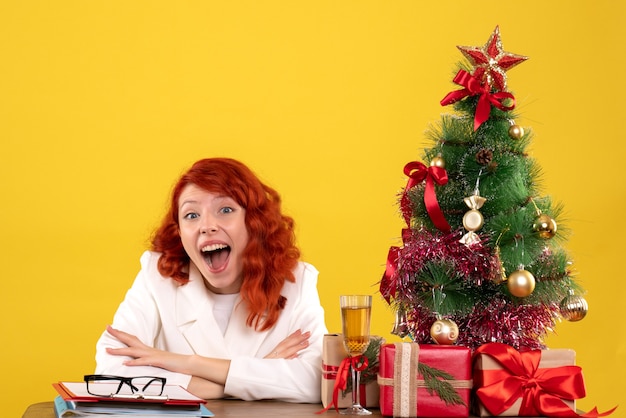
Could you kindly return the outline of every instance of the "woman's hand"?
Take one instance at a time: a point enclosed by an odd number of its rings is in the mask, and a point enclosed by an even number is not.
[[[309,339],[312,334],[308,331],[303,333],[302,330],[298,329],[277,345],[272,352],[264,357],[266,359],[280,358],[287,359],[291,359],[296,358],[301,350],[309,346]]]
[[[172,353],[151,347],[143,343],[135,336],[125,332],[115,329],[107,325],[107,332],[127,346],[122,348],[106,348],[107,354],[132,357],[123,364],[127,366],[150,366],[157,367],[171,371],[183,373],[187,362],[190,356]]]

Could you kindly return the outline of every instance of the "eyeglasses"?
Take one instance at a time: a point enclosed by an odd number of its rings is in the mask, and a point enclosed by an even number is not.
[[[84,378],[88,393],[95,396],[104,397],[136,399],[166,400],[168,395],[162,395],[167,378],[150,376],[127,377],[108,375],[85,375]]]

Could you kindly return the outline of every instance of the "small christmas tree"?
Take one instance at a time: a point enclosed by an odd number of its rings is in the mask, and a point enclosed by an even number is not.
[[[407,227],[402,233],[403,246],[390,248],[385,273],[380,284],[380,292],[397,313],[393,333],[403,337],[408,335],[417,343],[457,344],[474,348],[488,342],[501,342],[517,348],[545,348],[543,338],[553,329],[560,317],[573,321],[582,319],[587,311],[587,303],[580,295],[582,289],[576,284],[569,256],[562,246],[566,240],[562,228],[556,228],[563,208],[546,196],[541,196],[538,184],[540,169],[526,151],[533,134],[514,123],[515,97],[507,89],[506,72],[528,58],[503,51],[498,26],[485,44],[481,47],[458,47],[470,63],[461,63],[453,82],[463,88],[451,92],[441,102],[442,106],[454,105],[455,114],[444,114],[437,125],[429,129],[428,134],[434,145],[424,151],[423,162],[409,162],[403,169],[409,180],[398,201]]]

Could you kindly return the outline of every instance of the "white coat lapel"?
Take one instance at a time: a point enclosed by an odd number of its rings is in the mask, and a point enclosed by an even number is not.
[[[228,348],[231,357],[237,355],[256,356],[261,345],[267,336],[269,331],[257,332],[251,327],[246,326],[248,311],[246,305],[239,299],[236,303],[224,336],[225,343]]]
[[[209,357],[229,358],[229,351],[219,328],[213,316],[211,298],[211,294],[204,284],[204,280],[195,266],[191,263],[189,276],[190,281],[185,285],[179,287],[176,297],[176,320],[178,329],[184,336],[192,349],[196,354]]]

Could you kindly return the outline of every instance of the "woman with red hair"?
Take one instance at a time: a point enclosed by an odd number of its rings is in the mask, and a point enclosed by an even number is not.
[[[325,333],[324,314],[316,288],[318,272],[312,265],[299,261],[300,253],[295,244],[293,219],[282,214],[280,194],[261,182],[244,164],[231,159],[215,158],[199,160],[180,178],[173,190],[169,209],[152,240],[152,248],[141,256],[141,269],[115,315],[113,325],[108,327],[97,343],[96,373],[123,376],[166,376],[168,384],[181,385],[198,396],[205,398],[234,397],[247,400],[270,398],[293,402],[320,402],[320,391],[322,339]]]

